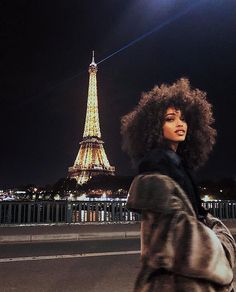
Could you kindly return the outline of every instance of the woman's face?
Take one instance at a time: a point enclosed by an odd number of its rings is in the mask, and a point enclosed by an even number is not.
[[[184,141],[186,137],[187,131],[187,124],[180,110],[178,110],[173,107],[169,107],[166,112],[164,118],[163,131],[163,135],[165,139],[175,144]]]

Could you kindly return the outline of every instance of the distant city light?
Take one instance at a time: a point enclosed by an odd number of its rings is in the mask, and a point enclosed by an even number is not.
[[[210,196],[206,195],[203,197],[203,201],[209,201],[209,197]]]
[[[201,199],[206,202],[209,201],[214,201],[214,198],[210,195],[206,195]]]

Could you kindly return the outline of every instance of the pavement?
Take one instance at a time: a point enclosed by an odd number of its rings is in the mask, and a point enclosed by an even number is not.
[[[102,239],[114,239],[137,238],[140,236],[140,223],[138,222],[129,223],[125,222],[120,223],[87,223],[75,224],[33,225],[4,225],[0,226],[0,243],[38,242],[53,241],[72,241]],[[222,220],[229,229],[234,236],[236,236],[236,220]]]
[[[0,243],[28,242],[56,241],[90,240],[99,239],[115,239],[136,238],[140,236],[140,223],[134,222],[136,223],[92,223],[70,224],[62,224],[32,225],[28,226],[24,225],[17,225],[0,226]]]

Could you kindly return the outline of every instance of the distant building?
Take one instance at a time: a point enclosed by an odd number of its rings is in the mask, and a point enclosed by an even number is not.
[[[94,176],[103,174],[106,175],[115,175],[115,167],[111,166],[109,162],[103,146],[104,142],[102,141],[100,128],[98,106],[97,87],[97,83],[96,74],[98,70],[97,65],[94,59],[94,51],[93,53],[92,61],[89,67],[89,84],[88,93],[87,108],[85,124],[84,128],[83,139],[80,143],[80,147],[75,161],[73,166],[69,168],[69,177],[76,179],[78,184],[83,184],[85,183]]]

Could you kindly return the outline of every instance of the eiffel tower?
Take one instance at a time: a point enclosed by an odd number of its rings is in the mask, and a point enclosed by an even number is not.
[[[69,177],[76,179],[78,184],[83,184],[85,183],[94,176],[103,174],[104,175],[115,175],[115,167],[110,166],[108,159],[103,146],[104,143],[101,138],[101,133],[100,128],[98,107],[97,88],[97,83],[96,74],[98,70],[97,65],[94,60],[94,50],[93,52],[92,61],[90,65],[88,70],[89,74],[89,82],[88,95],[86,117],[83,138],[80,144],[80,148],[73,166],[69,168]]]

